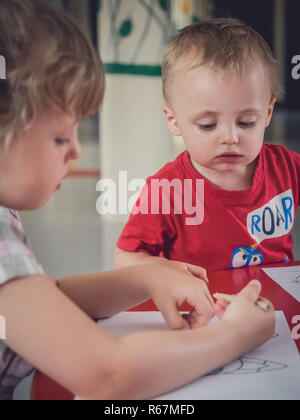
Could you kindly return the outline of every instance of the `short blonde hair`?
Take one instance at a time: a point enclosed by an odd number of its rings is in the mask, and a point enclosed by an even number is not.
[[[101,59],[87,38],[79,28],[76,23],[63,12],[42,0],[0,0],[0,54],[6,59],[6,80],[0,80],[0,144],[9,144],[18,132],[28,127],[38,113],[48,108],[52,108],[67,113],[74,114],[79,121],[97,112],[102,102],[105,88],[105,76]]]
[[[190,25],[184,28],[174,37],[166,51],[163,60],[162,68],[163,84],[163,94],[167,103],[170,99],[170,88],[174,82],[177,72],[183,69],[188,70],[207,64],[211,66],[213,70],[231,71],[236,75],[242,75],[255,60],[260,60],[265,67],[267,71],[273,96],[277,97],[281,90],[280,84],[278,80],[278,65],[267,42],[255,30],[238,20],[230,18],[223,18],[219,19],[213,19],[203,22]]]

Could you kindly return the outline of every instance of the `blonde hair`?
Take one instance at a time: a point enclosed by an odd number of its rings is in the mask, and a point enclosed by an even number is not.
[[[220,19],[212,19],[204,22],[191,25],[184,28],[174,37],[166,51],[163,60],[162,68],[163,84],[163,92],[165,100],[169,103],[170,97],[170,88],[174,82],[177,73],[181,70],[190,70],[206,64],[210,65],[213,70],[229,71],[238,76],[242,75],[255,60],[260,60],[265,67],[267,71],[273,96],[277,97],[280,93],[281,89],[278,79],[278,65],[267,42],[255,30],[238,20],[230,18],[222,18]]]
[[[41,0],[0,0],[0,54],[6,59],[6,80],[0,80],[0,144],[8,145],[18,132],[28,127],[38,113],[48,108],[72,114],[79,120],[96,113],[102,103],[105,87],[105,76],[101,59],[87,38],[72,19],[60,10]]]

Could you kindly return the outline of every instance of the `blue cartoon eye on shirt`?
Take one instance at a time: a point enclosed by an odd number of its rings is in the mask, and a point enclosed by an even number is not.
[[[234,250],[231,262],[230,269],[246,267],[260,265],[262,264],[264,258],[263,254],[259,251],[257,250],[255,246],[251,246],[249,247],[239,247]]]

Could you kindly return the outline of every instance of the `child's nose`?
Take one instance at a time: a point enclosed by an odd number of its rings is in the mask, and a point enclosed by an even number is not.
[[[229,145],[238,144],[239,142],[238,134],[236,129],[233,127],[228,127],[224,132],[223,139],[224,143]]]
[[[70,159],[73,160],[77,160],[81,157],[82,153],[82,149],[78,138],[77,136],[77,134],[72,143],[72,147],[70,153]]]

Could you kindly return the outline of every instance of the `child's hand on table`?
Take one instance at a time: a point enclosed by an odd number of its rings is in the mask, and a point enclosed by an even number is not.
[[[179,271],[177,267],[173,268],[172,264],[169,265],[161,264],[156,265],[157,273],[147,284],[147,288],[150,295],[157,307],[162,313],[169,328],[177,330],[181,329],[198,328],[206,325],[214,315],[214,302],[207,286],[206,281],[196,277],[183,267]],[[179,308],[185,301],[194,308],[188,314],[180,315]],[[201,273],[206,270],[199,267]],[[149,270],[153,269],[154,265],[150,265]]]
[[[208,281],[206,270],[202,267],[179,261],[175,261],[141,252],[127,252],[117,248],[115,252],[115,264],[117,268],[132,266],[143,265],[148,267],[147,274],[144,278],[147,284],[147,292],[154,301],[159,310],[161,311],[169,327],[172,329],[195,328],[205,326],[214,314],[214,301],[207,287]],[[189,314],[181,316],[179,312],[179,308],[184,301],[191,305],[193,309]],[[145,279],[150,276],[150,280]]]
[[[199,279],[203,280],[207,283],[209,283],[206,270],[202,267],[179,261],[168,260],[166,259],[161,259],[160,263],[165,264],[170,267],[185,273],[189,275],[194,277],[198,277]]]

